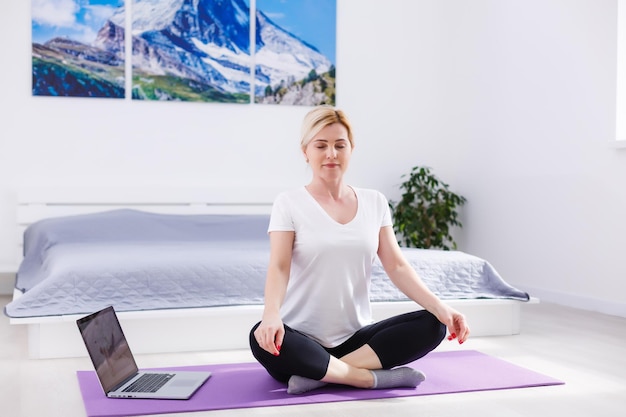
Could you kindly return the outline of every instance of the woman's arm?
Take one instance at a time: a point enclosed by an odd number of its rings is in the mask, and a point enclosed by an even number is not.
[[[261,323],[255,331],[255,337],[262,348],[272,354],[278,355],[283,341],[284,333],[284,327],[280,314],[280,310],[286,291],[289,278],[294,238],[294,232],[277,232],[270,232],[270,258],[266,277],[264,310]]]
[[[387,274],[395,285],[408,297],[436,316],[439,321],[446,325],[452,338],[458,337],[459,343],[463,343],[469,335],[469,328],[466,323],[464,316],[441,301],[435,294],[431,292],[405,258],[398,244],[392,226],[388,226],[380,228],[378,255]]]

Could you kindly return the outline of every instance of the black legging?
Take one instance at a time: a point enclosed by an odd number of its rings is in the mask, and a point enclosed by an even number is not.
[[[250,344],[253,355],[266,369],[273,378],[282,382],[287,382],[291,375],[298,375],[312,379],[319,380],[325,376],[331,356],[340,358],[356,350],[367,343],[378,356],[384,370],[411,362],[424,356],[438,346],[446,335],[446,327],[425,309],[396,316],[367,326],[359,330],[345,342],[334,348],[326,348],[311,338],[285,325],[285,335],[279,356],[275,356],[260,347],[253,334],[260,322],[253,327],[250,333]]]

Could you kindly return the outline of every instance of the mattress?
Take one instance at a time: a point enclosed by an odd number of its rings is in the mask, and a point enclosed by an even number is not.
[[[90,313],[112,304],[118,311],[190,308],[263,304],[263,296],[269,252],[269,240],[267,236],[268,215],[179,215],[150,213],[136,210],[122,209],[93,214],[52,218],[37,222],[28,227],[24,235],[24,258],[17,273],[16,288],[21,294],[5,307],[5,314],[10,317],[35,317]],[[506,283],[486,260],[461,252],[402,248],[407,258],[430,289],[443,299],[505,298],[526,301],[529,295]],[[376,262],[372,268],[371,301],[407,301],[406,297],[389,280],[380,264]]]

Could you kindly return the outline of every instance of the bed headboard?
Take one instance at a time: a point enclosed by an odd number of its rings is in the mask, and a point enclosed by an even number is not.
[[[18,191],[17,202],[18,252],[20,260],[23,252],[23,232],[32,223],[45,218],[92,213],[123,208],[131,208],[145,211],[168,214],[269,214],[275,197],[282,189],[271,187],[210,187],[206,188],[176,187],[67,187],[60,188],[49,187],[45,188],[26,188]]]

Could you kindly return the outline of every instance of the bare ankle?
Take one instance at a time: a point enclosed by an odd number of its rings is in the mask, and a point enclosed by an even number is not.
[[[367,369],[363,369],[364,372],[363,377],[363,385],[358,387],[363,388],[365,388],[370,389],[374,387],[375,383],[375,377],[371,370]]]

